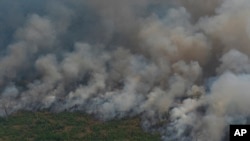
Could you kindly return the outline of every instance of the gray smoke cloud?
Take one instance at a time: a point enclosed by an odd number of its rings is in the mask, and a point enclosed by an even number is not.
[[[144,0],[109,0],[105,1],[97,0],[86,1],[82,0],[62,0],[42,1],[16,0],[12,2],[1,0],[0,6],[0,116],[7,116],[12,113],[21,110],[37,111],[46,110],[53,112],[70,111],[79,111],[93,115],[101,120],[109,120],[137,116],[141,118],[143,128],[148,131],[156,131],[160,133],[163,141],[222,141],[227,140],[227,126],[234,123],[243,124],[249,123],[249,108],[250,62],[249,58],[250,52],[249,46],[250,42],[250,2],[246,0],[184,0],[170,1],[158,0],[154,1]]]

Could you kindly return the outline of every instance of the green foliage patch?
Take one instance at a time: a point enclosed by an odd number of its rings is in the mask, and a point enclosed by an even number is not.
[[[0,118],[0,141],[160,141],[160,135],[158,134],[147,133],[142,130],[140,126],[140,120],[137,118],[132,118],[120,120],[116,120],[105,122],[100,121],[93,118],[87,115],[81,113],[75,112],[74,113],[68,112],[57,113],[39,112],[19,112],[7,118]]]

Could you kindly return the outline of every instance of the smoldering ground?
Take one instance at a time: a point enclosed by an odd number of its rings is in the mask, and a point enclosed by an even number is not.
[[[140,116],[142,121],[142,127],[146,130],[160,132],[164,141],[176,140],[181,141],[219,141],[226,140],[226,132],[229,124],[236,123],[249,123],[250,109],[249,111],[250,62],[249,58],[250,52],[250,2],[246,0],[182,0],[172,1],[158,0],[154,1],[144,0],[93,0],[89,1],[85,0],[46,0],[42,1],[34,0],[1,0],[0,5],[0,47],[1,51],[0,66],[0,115],[5,116],[19,110],[27,110],[31,111],[48,110],[52,112],[69,111],[79,111],[91,114],[102,120]]]

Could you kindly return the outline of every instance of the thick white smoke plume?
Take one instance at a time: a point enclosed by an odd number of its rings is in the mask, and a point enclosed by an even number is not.
[[[0,0],[0,115],[5,116],[19,110],[28,110],[32,111],[47,110],[52,112],[69,111],[79,111],[91,114],[102,120],[109,120],[137,116],[141,118],[143,129],[160,132],[164,141],[222,141],[227,140],[227,133],[228,125],[234,123],[249,123],[250,107],[249,99],[250,73],[250,0],[157,0],[153,1],[147,0],[73,0],[69,1],[65,0],[12,0]]]

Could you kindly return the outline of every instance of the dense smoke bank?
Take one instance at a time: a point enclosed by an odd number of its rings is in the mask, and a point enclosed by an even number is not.
[[[0,115],[5,116],[19,110],[48,110],[52,112],[71,111],[79,111],[91,114],[102,120],[140,116],[142,121],[142,125],[145,130],[160,132],[164,141],[222,141],[227,140],[226,134],[229,124],[237,123],[244,124],[249,123],[250,107],[249,99],[250,73],[250,1],[246,0],[180,0],[172,1],[156,0],[152,2],[148,0],[70,0],[42,0],[0,0],[0,9]]]

